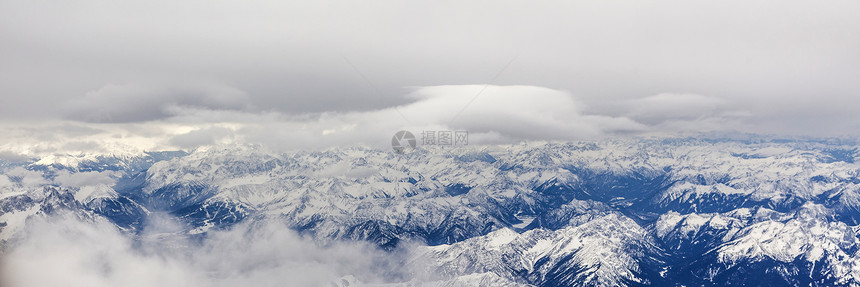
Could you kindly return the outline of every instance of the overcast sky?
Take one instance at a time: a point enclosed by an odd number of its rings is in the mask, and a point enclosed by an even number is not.
[[[385,142],[396,130],[465,129],[487,143],[526,139],[574,139],[618,135],[712,131],[728,131],[825,136],[857,135],[860,128],[860,18],[860,1],[510,1],[429,1],[425,3],[398,1],[37,1],[0,0],[0,127],[6,136],[0,149],[22,152],[109,150],[123,145],[151,149],[176,147],[187,148],[222,141],[264,142],[295,147],[317,146],[320,141],[332,143]]]

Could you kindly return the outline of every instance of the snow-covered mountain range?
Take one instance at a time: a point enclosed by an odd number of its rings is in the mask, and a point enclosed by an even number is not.
[[[356,241],[373,243],[382,254],[410,249],[403,265],[410,267],[412,277],[397,281],[372,283],[382,286],[620,286],[731,286],[735,285],[860,286],[860,165],[854,162],[860,154],[855,141],[750,138],[744,139],[658,138],[455,147],[424,147],[407,154],[362,147],[345,147],[311,152],[275,153],[256,146],[222,146],[186,152],[161,152],[127,156],[54,156],[24,162],[0,162],[0,239],[6,251],[25,239],[29,219],[60,214],[90,221],[106,220],[131,237],[139,236],[153,215],[169,215],[183,224],[171,233],[197,238],[241,224],[276,221],[324,245],[328,242]],[[371,284],[344,274],[331,282],[336,286]]]

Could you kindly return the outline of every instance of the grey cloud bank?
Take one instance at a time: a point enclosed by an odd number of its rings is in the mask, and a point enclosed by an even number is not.
[[[294,115],[276,112],[258,112],[238,110],[216,110],[187,106],[174,106],[174,114],[162,119],[138,123],[71,123],[67,121],[23,127],[19,124],[0,126],[1,130],[12,140],[0,146],[0,150],[37,157],[55,153],[137,153],[147,150],[184,149],[189,150],[201,146],[236,143],[261,144],[278,150],[313,149],[356,144],[387,147],[394,132],[405,129],[418,134],[426,130],[467,130],[470,134],[470,144],[486,144],[535,139],[552,140],[577,140],[619,135],[643,135],[681,131],[705,123],[714,125],[698,131],[721,131],[742,128],[743,113],[729,109],[721,100],[697,95],[660,95],[621,103],[611,114],[588,114],[586,105],[577,97],[563,91],[531,86],[458,85],[417,88],[406,97],[414,101],[405,105],[368,111],[334,112]],[[88,133],[56,133],[55,129],[88,130]]]
[[[149,85],[108,85],[97,90],[89,92],[82,98],[75,98],[67,104],[67,117],[73,120],[92,122],[141,122],[166,118],[176,115],[178,109],[185,107],[194,108],[224,110],[241,110],[249,108],[249,98],[247,94],[232,87],[200,84],[181,86],[173,86],[161,84]]]
[[[381,1],[355,3],[343,1],[293,2],[128,1],[123,3],[95,0],[61,3],[8,0],[0,2],[0,92],[5,100],[0,107],[0,121],[7,137],[0,147],[11,154],[184,148],[238,141],[302,148],[351,143],[383,144],[392,133],[401,129],[451,128],[472,130],[476,140],[490,143],[526,139],[575,139],[613,135],[716,131],[733,131],[828,136],[857,135],[860,82],[860,33],[860,4],[855,1],[699,1],[499,2],[495,1],[412,3]],[[474,98],[486,83],[490,88]]]

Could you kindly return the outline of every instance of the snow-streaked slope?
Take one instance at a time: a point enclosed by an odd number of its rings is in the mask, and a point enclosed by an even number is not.
[[[630,283],[647,284],[658,283],[650,281],[658,270],[647,270],[660,265],[660,250],[648,232],[630,219],[616,214],[607,214],[580,225],[567,227],[553,231],[537,229],[519,234],[509,229],[500,229],[489,234],[453,244],[429,247],[416,261],[421,262],[433,262],[434,268],[429,273],[444,277],[453,277],[490,272],[538,285],[565,286],[616,286]]]
[[[80,210],[95,217],[103,217],[134,234],[151,214],[169,214],[184,223],[182,233],[204,236],[211,230],[227,229],[238,222],[276,220],[317,240],[368,240],[389,253],[409,241],[428,245],[415,261],[430,262],[429,279],[409,282],[419,286],[458,286],[519,284],[552,285],[740,285],[752,274],[763,273],[762,279],[785,285],[856,285],[858,281],[858,225],[860,214],[860,166],[853,161],[858,154],[855,144],[800,139],[788,140],[658,139],[620,139],[566,143],[527,143],[511,145],[422,148],[406,155],[363,147],[346,147],[289,153],[272,153],[253,146],[228,146],[203,149],[190,153],[156,153],[124,157],[88,155],[40,159],[28,165],[4,167],[0,180],[1,236],[11,239],[29,217],[45,215],[45,206]],[[63,186],[60,175],[88,171],[111,171],[117,185]]]

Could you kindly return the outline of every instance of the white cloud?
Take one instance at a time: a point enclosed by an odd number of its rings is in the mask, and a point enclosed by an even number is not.
[[[0,175],[0,189],[7,189],[10,187],[14,186],[14,183],[5,175]]]
[[[408,120],[427,125],[439,125],[479,132],[493,131],[516,138],[572,139],[593,137],[616,132],[641,131],[645,127],[626,118],[597,115],[584,116],[584,105],[567,92],[540,87],[528,86],[498,86],[462,85],[460,86],[440,86],[420,88],[411,95],[420,101],[400,108]]]
[[[222,127],[215,127],[197,129],[171,137],[168,142],[172,145],[185,149],[192,149],[200,146],[216,144],[223,139],[230,136],[233,132],[232,130]]]
[[[117,155],[138,154],[145,151],[162,150],[174,150],[179,147],[167,143],[170,137],[188,132],[197,129],[206,128],[212,125],[198,122],[193,125],[179,123],[157,122],[135,123],[87,123],[64,121],[0,123],[0,133],[4,134],[4,141],[0,142],[0,150],[23,157],[32,158],[40,158],[48,163],[54,160],[76,161],[89,155]],[[61,158],[73,154],[73,159]]]
[[[80,187],[100,185],[104,185],[111,186],[116,182],[115,173],[109,171],[99,172],[95,171],[85,172],[76,172],[72,173],[66,170],[63,170],[58,172],[57,176],[53,179],[55,183],[62,186],[75,187]]]
[[[145,232],[137,243],[130,236],[118,232],[115,227],[106,222],[86,223],[68,217],[34,221],[28,224],[25,237],[13,243],[0,262],[0,284],[11,287],[24,286],[289,286],[329,286],[330,282],[346,275],[352,275],[364,282],[372,282],[395,278],[405,270],[396,270],[400,259],[396,253],[378,252],[366,243],[334,242],[323,244],[302,237],[280,224],[274,223],[237,225],[233,230],[212,232],[202,241],[187,240],[178,235],[167,233],[162,228],[156,232]]]
[[[22,167],[16,167],[4,172],[9,178],[25,187],[33,188],[34,187],[39,187],[50,182],[44,178],[42,173],[35,171],[28,170]]]
[[[9,151],[0,151],[0,160],[2,160],[15,163],[16,162],[24,162],[30,159],[27,156],[13,152]]]

